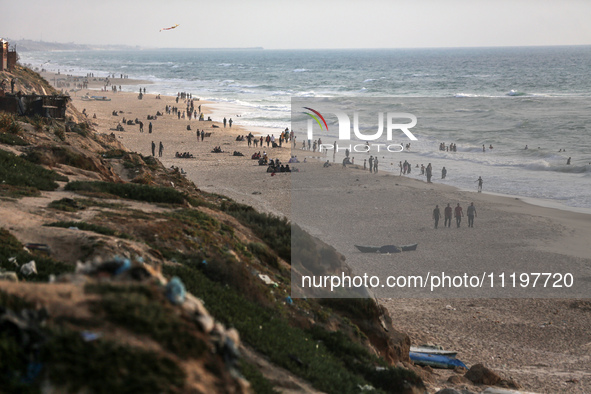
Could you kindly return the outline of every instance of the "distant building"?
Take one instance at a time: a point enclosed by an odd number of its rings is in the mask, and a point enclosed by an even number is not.
[[[11,50],[9,46],[9,42],[1,38],[0,39],[0,71],[11,71],[15,68],[17,61],[17,53],[15,48]]]

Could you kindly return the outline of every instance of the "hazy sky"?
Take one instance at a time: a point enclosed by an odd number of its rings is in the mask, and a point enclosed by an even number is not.
[[[204,0],[96,0],[23,0],[15,1],[1,0],[0,37],[86,44],[121,44],[148,47],[216,48],[223,47],[262,47],[270,49],[288,48],[383,48],[548,45],[572,45],[591,44],[591,0],[418,0],[410,1],[382,0],[353,1],[349,0]],[[175,30],[159,32],[161,28],[179,23]]]

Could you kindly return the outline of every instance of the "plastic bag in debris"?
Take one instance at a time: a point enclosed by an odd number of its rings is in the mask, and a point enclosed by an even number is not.
[[[166,286],[165,293],[170,302],[176,305],[182,304],[185,300],[186,292],[184,285],[181,280],[177,277],[173,277]]]
[[[90,331],[83,331],[79,334],[81,334],[81,336],[85,342],[90,342],[98,339],[103,336],[102,335],[101,333],[97,333]]]
[[[79,263],[77,264],[76,273],[96,277],[102,277],[128,279],[140,281],[150,278],[156,275],[156,272],[151,268],[141,262],[131,262],[131,260],[126,258],[116,257],[111,260],[103,262],[99,261],[93,262]]]
[[[272,280],[268,275],[260,274],[258,274],[259,277],[264,283],[268,285],[272,285],[275,287],[277,287],[277,283]]]
[[[20,271],[23,275],[28,276],[32,274],[37,274],[37,272],[36,265],[34,260],[31,260],[30,262],[21,266]]]

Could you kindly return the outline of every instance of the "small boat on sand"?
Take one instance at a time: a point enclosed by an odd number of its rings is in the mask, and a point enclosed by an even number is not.
[[[422,353],[438,355],[443,355],[451,357],[455,357],[458,353],[455,351],[439,349],[434,347],[428,346],[411,346],[409,351],[416,353]]]
[[[454,369],[456,367],[462,367],[468,369],[464,363],[454,357],[443,355],[432,354],[424,353],[416,353],[411,351],[409,354],[410,358],[415,364],[419,365],[428,366],[436,368],[450,369]]]
[[[365,253],[379,253],[383,254],[394,253],[398,253],[404,251],[416,251],[418,244],[411,244],[407,245],[398,246],[394,245],[374,246],[370,246],[354,245],[360,252]]]

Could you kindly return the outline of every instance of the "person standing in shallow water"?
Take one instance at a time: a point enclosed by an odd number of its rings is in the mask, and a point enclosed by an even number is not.
[[[483,179],[482,179],[480,175],[476,182],[478,182],[478,191],[479,193],[482,192]]]
[[[434,210],[433,210],[434,228],[437,229],[438,227],[438,223],[441,216],[439,208],[437,204]]]
[[[473,202],[472,201],[470,205],[467,209],[468,225],[470,227],[474,227],[473,222],[474,224],[474,217],[476,217],[477,216],[476,211],[476,209]]]

